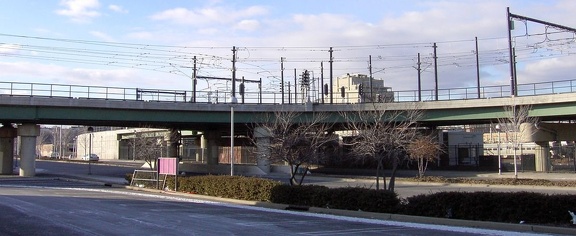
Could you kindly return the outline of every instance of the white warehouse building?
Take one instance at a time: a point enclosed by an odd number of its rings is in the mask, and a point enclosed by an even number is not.
[[[376,102],[380,103],[385,102],[394,102],[394,94],[391,87],[384,86],[384,80],[379,79],[375,79],[363,74],[346,74],[346,75],[338,77],[333,85],[333,91],[334,95],[333,103],[365,103]]]

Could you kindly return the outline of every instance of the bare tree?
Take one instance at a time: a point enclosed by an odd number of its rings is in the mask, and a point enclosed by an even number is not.
[[[533,129],[529,129],[526,125],[521,124],[530,124],[531,127],[539,122],[538,117],[534,117],[529,114],[532,109],[532,105],[516,105],[513,97],[512,105],[506,106],[504,108],[504,114],[503,118],[498,119],[498,124],[501,131],[505,133],[506,137],[506,142],[510,144],[513,150],[514,166],[514,174],[516,178],[518,177],[517,172],[517,150],[521,144],[528,136],[533,134]]]
[[[143,129],[136,132],[134,137],[131,141],[131,145],[134,147],[135,157],[140,160],[144,160],[152,171],[155,167],[155,163],[158,157],[162,156],[162,150],[164,139],[165,130],[155,130]]]
[[[417,135],[417,121],[421,119],[422,114],[421,110],[415,109],[406,109],[403,111],[388,111],[372,104],[374,106],[373,110],[360,110],[353,116],[343,113],[342,114],[347,120],[347,129],[356,133],[355,135],[347,145],[350,145],[354,155],[358,158],[374,158],[377,163],[376,174],[376,188],[380,190],[380,177],[383,178],[384,189],[390,190],[394,191],[396,172],[398,167],[407,156],[407,146]],[[383,172],[385,165],[389,165],[391,169],[390,179],[387,187],[386,178]]]
[[[432,135],[419,135],[416,139],[409,143],[407,148],[408,150],[410,160],[417,162],[418,172],[418,177],[423,177],[427,168],[429,162],[435,162],[439,159],[439,155],[443,152],[442,145],[438,141],[436,136]]]
[[[332,123],[328,122],[326,113],[305,113],[290,111],[275,111],[273,115],[268,117],[265,122],[255,124],[264,130],[269,136],[270,141],[263,144],[254,139],[253,141],[259,150],[266,150],[259,154],[270,160],[271,163],[286,162],[290,167],[290,184],[295,185],[301,185],[311,165],[317,162],[323,146],[330,142],[335,141],[334,136],[330,135],[329,131],[332,127]],[[301,171],[301,178],[297,180],[296,176]]]
[[[36,148],[36,152],[38,156],[42,156],[43,152],[42,148],[43,148],[44,145],[48,143],[52,136],[52,131],[48,129],[42,128],[40,130],[39,136],[37,136],[37,139],[36,144],[37,142]]]
[[[78,158],[79,156],[88,155],[89,139],[91,138],[88,136],[92,134],[82,135],[87,133],[86,130],[87,129],[82,129],[77,133],[76,140],[76,157],[74,158]],[[78,153],[78,150],[83,150],[83,153]]]
[[[63,157],[66,156],[71,157],[72,155],[75,151],[73,147],[70,147],[70,144],[73,144],[76,136],[77,136],[78,131],[72,128],[73,127],[69,127],[61,130],[61,135],[62,135],[60,144],[61,146],[60,150],[62,150],[60,154],[62,158]]]

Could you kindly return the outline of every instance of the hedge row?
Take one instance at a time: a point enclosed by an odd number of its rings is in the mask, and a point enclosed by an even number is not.
[[[246,200],[263,201],[300,206],[318,207],[370,212],[393,213],[422,216],[497,222],[518,223],[522,221],[526,223],[539,224],[569,225],[571,218],[567,211],[576,211],[576,195],[552,195],[528,192],[441,192],[430,194],[424,194],[401,199],[394,192],[356,187],[351,187],[330,189],[324,186],[305,185],[301,186],[289,186],[276,181],[251,177],[231,176],[208,176],[178,177],[178,191],[213,196]],[[167,183],[168,188],[174,189],[174,178],[168,178]]]
[[[400,205],[400,201],[396,193],[392,191],[379,191],[365,188],[355,187],[338,188],[332,189],[322,186],[307,185],[301,186],[295,186],[281,185],[275,187],[272,191],[270,201],[276,203],[305,206],[329,208],[349,210],[356,210],[378,212],[396,212]]]
[[[226,198],[257,201],[269,201],[273,188],[282,184],[281,182],[261,178],[237,176],[227,176],[207,175],[205,176],[181,177],[178,178],[178,191]],[[166,182],[167,186],[171,189],[174,189],[174,177],[169,177]]]
[[[551,195],[531,192],[440,192],[432,194],[425,194],[414,196],[407,198],[405,203],[402,208],[402,214],[461,219],[483,221],[488,221],[512,223],[517,223],[522,222],[536,224],[568,224],[572,218],[567,211],[576,211],[576,195],[562,194]]]

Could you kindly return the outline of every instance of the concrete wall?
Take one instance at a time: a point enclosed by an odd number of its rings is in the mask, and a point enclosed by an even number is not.
[[[92,137],[92,152],[100,157],[100,159],[118,159],[119,151],[119,146],[118,133],[123,131],[106,131],[102,132],[95,132],[91,133]],[[90,146],[90,142],[89,133],[85,133],[78,136],[76,141],[77,151],[75,159],[78,159],[85,155],[89,153]]]
[[[477,160],[478,160],[479,156],[483,154],[483,133],[479,132],[448,131],[443,133],[441,142],[448,145],[449,166],[460,165],[475,165]],[[464,153],[459,153],[459,149],[462,149]],[[448,140],[443,140],[446,136]]]

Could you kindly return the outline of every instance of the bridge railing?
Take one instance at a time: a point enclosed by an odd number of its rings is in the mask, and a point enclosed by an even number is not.
[[[192,91],[113,87],[33,83],[9,82],[0,82],[0,95],[19,96],[32,96],[96,99],[132,100],[166,102],[226,103],[230,103],[230,91],[196,91],[195,95]],[[437,96],[434,90],[418,90],[391,91],[394,95],[393,102],[433,101],[438,100],[456,100],[507,97],[511,94],[509,85],[499,85],[495,86],[484,86],[480,88],[480,95],[477,87],[439,89]],[[308,94],[309,98],[300,93],[286,92],[283,98],[280,91],[246,91],[244,95],[237,93],[236,98],[238,103],[257,104],[301,104],[308,100],[315,103],[330,103],[330,96],[320,95],[319,91],[312,91]],[[576,92],[576,79],[558,81],[518,84],[518,96],[528,96]],[[334,91],[332,103],[357,103],[362,101],[358,97],[358,93],[346,93],[343,99],[341,93]]]
[[[30,83],[8,82],[0,82],[0,94],[15,96],[29,96],[58,97],[98,99],[111,99],[134,100],[136,99],[136,93],[135,89],[115,87],[87,86],[77,85],[46,84],[40,83]]]

